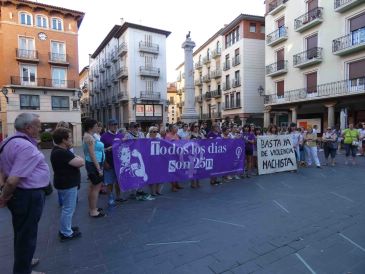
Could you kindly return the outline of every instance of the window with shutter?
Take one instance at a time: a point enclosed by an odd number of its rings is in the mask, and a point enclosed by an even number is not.
[[[277,94],[278,98],[284,98],[284,80],[277,82],[276,85]]]
[[[315,72],[306,75],[307,79],[307,92],[308,94],[317,92],[317,72]]]

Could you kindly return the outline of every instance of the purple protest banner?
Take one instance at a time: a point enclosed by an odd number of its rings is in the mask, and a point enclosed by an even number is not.
[[[115,170],[120,187],[124,191],[141,188],[148,184],[163,183],[167,183],[192,179],[198,179],[221,176],[233,173],[243,172],[245,152],[244,143],[242,139],[221,139],[187,140],[171,141],[160,139],[140,139],[138,140],[125,140],[127,141],[116,140],[113,145],[113,154]]]

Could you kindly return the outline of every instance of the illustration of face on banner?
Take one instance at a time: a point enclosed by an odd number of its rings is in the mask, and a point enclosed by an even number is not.
[[[113,144],[113,152],[115,168],[120,186],[124,190],[138,189],[148,184],[161,183],[169,183],[173,181],[178,181],[207,178],[214,176],[220,176],[228,174],[242,172],[244,167],[244,142],[238,139],[194,140],[189,140],[171,141],[155,139],[141,139],[139,140],[118,141]]]

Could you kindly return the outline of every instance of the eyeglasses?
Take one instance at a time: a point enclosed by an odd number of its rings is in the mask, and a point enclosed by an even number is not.
[[[199,128],[199,125],[194,125],[194,128]]]
[[[327,128],[327,130],[331,130],[331,128]]]
[[[158,133],[158,131],[151,131],[151,133]]]

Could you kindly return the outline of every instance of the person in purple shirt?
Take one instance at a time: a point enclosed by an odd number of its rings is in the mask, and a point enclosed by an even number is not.
[[[40,272],[32,271],[32,267],[40,261],[37,259],[33,259],[37,241],[38,223],[41,217],[45,200],[45,193],[44,188],[48,186],[50,181],[50,172],[44,156],[37,148],[37,139],[41,130],[41,123],[38,115],[31,113],[21,113],[15,120],[14,124],[16,132],[13,136],[9,137],[2,142],[0,148],[0,181],[3,181],[3,188],[0,197],[0,208],[7,205],[12,215],[12,219],[14,235],[14,258],[13,273],[35,274]]]
[[[214,124],[212,127],[212,129],[207,135],[207,139],[221,139],[220,128],[218,124]],[[219,185],[220,183],[217,179],[217,177],[211,177],[210,180],[210,184],[213,186]]]
[[[101,137],[101,142],[104,143],[105,151],[104,174],[104,183],[107,187],[109,196],[108,203],[109,206],[114,206],[117,202],[121,202],[125,201],[121,197],[120,189],[118,184],[114,167],[112,148],[113,143],[116,138],[122,140],[124,136],[117,132],[118,122],[114,119],[110,119],[108,122],[108,131],[104,133]],[[113,186],[115,186],[116,195],[116,199],[114,199],[113,190]]]

